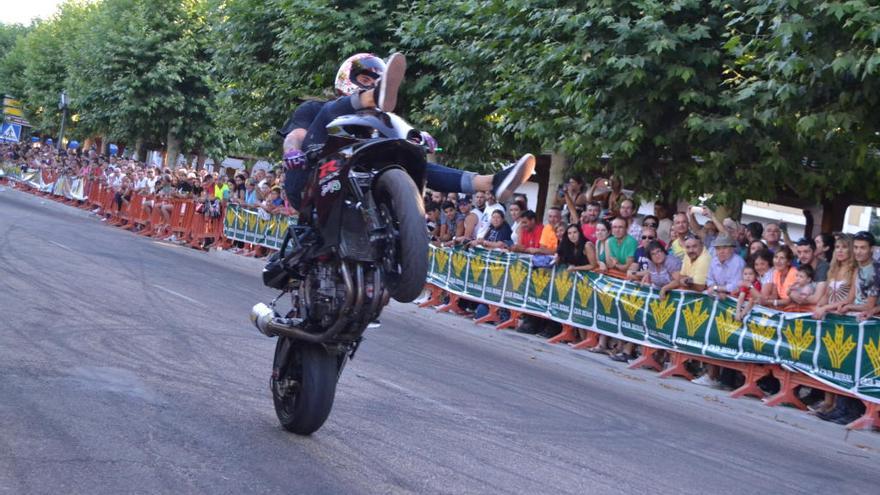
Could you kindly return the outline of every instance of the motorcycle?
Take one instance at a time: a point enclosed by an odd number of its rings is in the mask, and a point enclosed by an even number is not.
[[[284,428],[299,435],[310,435],[324,424],[332,408],[337,382],[348,360],[354,357],[369,322],[376,320],[391,298],[401,302],[411,302],[421,294],[428,271],[428,240],[422,196],[425,182],[426,150],[421,134],[397,115],[371,110],[337,118],[328,125],[329,137],[325,145],[306,153],[315,165],[304,193],[300,217],[303,224],[289,228],[280,249],[263,270],[264,285],[282,291],[270,304],[259,303],[252,308],[251,319],[263,335],[278,336],[270,385],[277,417]],[[291,309],[282,316],[276,303],[289,293]]]

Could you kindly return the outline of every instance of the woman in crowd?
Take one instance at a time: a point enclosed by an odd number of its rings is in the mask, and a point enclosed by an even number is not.
[[[518,242],[521,229],[521,223],[519,220],[521,213],[526,210],[524,203],[520,201],[515,201],[508,206],[508,210],[510,217],[510,224],[512,228],[511,240],[514,245]]]
[[[570,224],[565,229],[564,235],[558,244],[554,262],[557,264],[567,265],[567,271],[573,271],[590,270],[596,267],[589,263],[586,245],[587,241],[578,225],[574,224]]]
[[[600,220],[596,226],[596,243],[587,242],[586,247],[588,259],[591,265],[595,266],[594,270],[601,273],[607,272],[606,258],[607,246],[607,241],[610,235],[611,229],[610,223],[606,220]]]
[[[506,222],[503,210],[493,210],[490,219],[490,225],[486,233],[482,239],[477,239],[469,243],[469,247],[474,247],[478,246],[490,249],[507,249],[513,244],[511,236],[512,233],[510,225]]]
[[[756,239],[749,242],[748,249],[748,254],[751,258],[754,254],[758,252],[766,249],[766,246],[762,240]]]
[[[819,233],[814,239],[816,246],[816,251],[820,256],[824,256],[829,263],[833,261],[834,238],[831,234],[825,233]]]
[[[259,206],[260,202],[259,196],[256,190],[256,181],[252,178],[247,178],[245,184],[245,192],[243,196],[243,205],[248,206]]]
[[[647,271],[641,283],[652,285],[654,288],[659,289],[659,294],[661,298],[665,298],[667,293],[674,284],[679,279],[682,262],[677,256],[669,256],[663,245],[658,240],[653,240],[646,247],[650,261],[647,267]]]
[[[855,298],[855,286],[857,282],[858,268],[853,253],[853,247],[852,238],[847,235],[840,235],[834,243],[834,253],[828,273],[826,283],[818,289],[818,303],[814,313],[815,319],[823,319],[827,313],[840,313],[843,307],[853,302]]]
[[[792,264],[794,257],[790,247],[783,245],[778,248],[773,256],[773,272],[771,278],[770,288],[767,291],[770,297],[770,307],[787,311],[796,309],[792,303],[789,294],[792,285],[796,283],[797,277],[797,270],[792,268]]]

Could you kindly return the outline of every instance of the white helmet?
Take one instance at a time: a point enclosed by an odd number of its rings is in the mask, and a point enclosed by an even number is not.
[[[357,76],[361,74],[365,74],[375,79],[379,79],[384,74],[385,68],[385,64],[382,59],[372,54],[366,53],[360,53],[350,57],[343,62],[337,73],[335,83],[335,88],[338,96],[345,96],[353,94],[363,90],[373,89],[370,87],[362,85],[357,81]]]

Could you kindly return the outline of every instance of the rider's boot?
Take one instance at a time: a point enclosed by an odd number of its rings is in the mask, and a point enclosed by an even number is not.
[[[536,162],[533,154],[525,154],[513,165],[495,174],[492,178],[492,190],[497,202],[504,203],[508,201],[518,187],[528,180],[534,171]]]
[[[398,90],[403,80],[406,69],[406,59],[404,55],[398,52],[391,55],[386,65],[386,69],[374,91],[374,96],[376,108],[384,112],[393,112],[396,106]]]

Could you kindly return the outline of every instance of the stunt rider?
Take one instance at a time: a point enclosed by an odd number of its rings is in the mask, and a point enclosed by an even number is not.
[[[396,106],[397,94],[406,69],[406,61],[404,55],[397,52],[391,56],[387,64],[380,58],[372,54],[360,53],[347,58],[336,74],[335,90],[339,98],[330,102],[306,101],[297,108],[282,130],[286,135],[284,143],[285,188],[289,202],[298,211],[301,203],[301,194],[309,175],[307,161],[302,149],[311,146],[325,143],[328,137],[326,126],[335,118],[366,109],[376,109],[386,112],[392,112]],[[481,175],[428,162],[426,169],[427,188],[439,191],[471,194],[477,191],[492,191],[499,202],[506,202],[516,189],[530,177],[535,167],[535,157],[526,153],[512,166],[493,175]],[[429,148],[436,148],[436,141],[426,133],[422,135]]]

